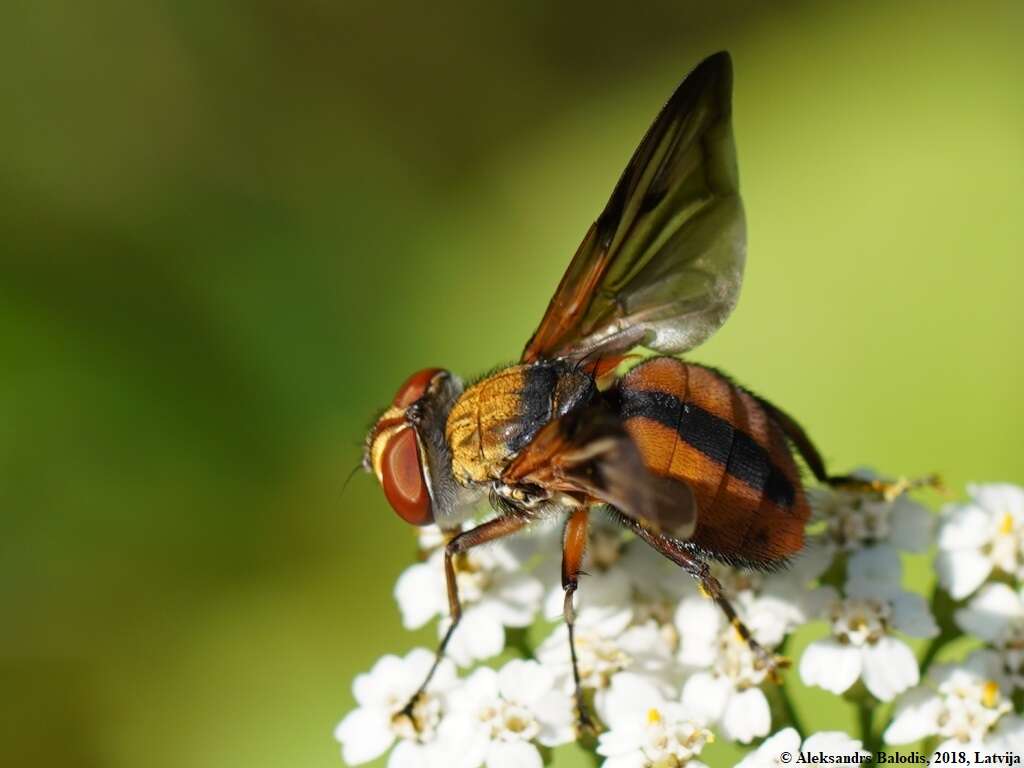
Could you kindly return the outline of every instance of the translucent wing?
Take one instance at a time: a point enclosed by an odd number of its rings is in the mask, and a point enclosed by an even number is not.
[[[681,480],[656,474],[646,467],[638,450],[617,416],[598,404],[569,413],[547,424],[517,456],[502,475],[503,482],[513,485],[534,485],[552,492],[568,493],[586,503],[603,503],[611,505],[627,516],[639,521],[649,530],[667,533],[680,540],[690,539],[696,527],[697,515],[695,498],[691,488]]]
[[[602,357],[642,345],[667,354],[677,354],[697,346],[722,325],[738,299],[745,256],[745,230],[731,122],[732,65],[728,53],[720,52],[704,60],[682,82],[646,134],[618,182],[607,205],[582,242],[523,355],[523,361],[557,357]]]

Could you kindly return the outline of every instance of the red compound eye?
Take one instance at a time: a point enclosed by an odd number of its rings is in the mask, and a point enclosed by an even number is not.
[[[415,373],[406,380],[399,389],[393,401],[394,406],[402,408],[407,407],[423,396],[433,378],[444,370],[436,368],[428,368]]]
[[[410,524],[420,526],[428,525],[434,522],[431,501],[422,470],[420,453],[415,431],[411,428],[403,428],[388,437],[381,458],[381,479],[385,496],[398,515]],[[410,386],[408,381],[399,394],[400,396]]]

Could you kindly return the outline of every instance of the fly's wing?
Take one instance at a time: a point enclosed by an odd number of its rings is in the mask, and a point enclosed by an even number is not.
[[[618,182],[607,205],[582,242],[522,357],[527,362],[542,358],[599,358],[642,345],[666,354],[678,354],[699,345],[721,326],[738,299],[745,257],[745,230],[731,122],[732,64],[727,52],[719,52],[704,60],[684,79],[646,134]]]
[[[697,520],[696,505],[692,489],[682,481],[651,472],[644,464],[640,454],[618,417],[598,405],[570,413],[546,425],[505,470],[501,480],[511,485],[535,485],[548,490],[574,495],[584,501],[610,504],[624,514],[641,522],[647,528],[685,541],[693,534]]]

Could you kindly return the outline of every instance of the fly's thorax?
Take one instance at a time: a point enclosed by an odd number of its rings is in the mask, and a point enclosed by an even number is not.
[[[511,366],[486,377],[465,390],[449,412],[445,432],[452,459],[452,473],[456,481],[464,485],[486,483],[500,478],[503,470],[519,451],[527,445],[545,424],[588,402],[596,392],[596,385],[591,375],[563,361],[540,361],[532,364]]]

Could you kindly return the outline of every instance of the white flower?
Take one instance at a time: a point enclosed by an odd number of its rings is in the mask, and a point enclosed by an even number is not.
[[[1024,751],[1024,720],[1011,713],[1012,706],[1000,684],[998,656],[989,651],[974,652],[962,665],[947,664],[937,665],[929,671],[927,682],[907,692],[897,705],[893,720],[883,735],[888,744],[907,744],[929,736],[937,736],[943,739],[936,750],[976,750],[987,753],[1013,752],[1018,754]]]
[[[604,637],[613,637],[623,632],[633,620],[633,607],[631,601],[631,584],[628,574],[621,568],[617,566],[606,570],[590,573],[585,570],[580,576],[577,590],[574,595],[575,621],[577,628],[593,628]],[[564,594],[559,577],[557,586],[550,587],[544,601],[544,617],[550,620],[560,620],[563,616]]]
[[[459,743],[460,764],[468,768],[485,764],[490,768],[540,768],[542,760],[536,745],[554,746],[572,741],[574,737],[574,712],[571,698],[554,687],[554,675],[535,661],[512,660],[498,672],[488,668],[478,668],[450,695],[451,717],[442,725],[442,737],[446,743]]]
[[[694,759],[713,738],[700,717],[692,715],[682,704],[666,700],[659,689],[649,680],[631,673],[620,673],[613,678],[611,688],[598,712],[609,729],[600,735],[597,752],[606,758],[602,768],[643,768],[651,766],[690,766],[694,768],[704,768],[704,764]]]
[[[578,628],[575,634],[575,642],[579,673],[582,687],[595,691],[595,700],[599,709],[614,676],[621,671],[630,671],[647,677],[667,695],[673,693],[672,682],[677,676],[674,666],[673,651],[655,621],[649,621],[642,625],[631,627],[613,637],[603,636],[596,628],[588,627]],[[567,627],[562,623],[537,647],[536,656],[540,662],[555,672],[560,688],[568,694],[574,693],[575,684],[572,670]]]
[[[983,586],[966,606],[955,613],[956,623],[965,631],[976,635],[994,647],[1000,655],[1002,663],[1002,671],[1011,687],[1024,688],[1024,589],[1016,592],[1005,584],[994,583]]]
[[[592,521],[588,533],[588,543],[577,592],[574,597],[577,626],[597,628],[603,638],[611,638],[630,626],[642,625],[651,620],[656,621],[667,642],[674,647],[679,642],[672,619],[679,599],[693,591],[693,579],[680,568],[641,540],[625,537],[622,526],[597,515]],[[563,610],[564,592],[561,582],[560,558],[553,556],[537,570],[547,586],[543,614],[550,620],[561,618]]]
[[[633,539],[622,548],[618,564],[628,576],[632,587],[634,608],[645,614],[639,621],[654,618],[663,624],[671,624],[675,605],[683,597],[693,593],[694,580],[684,570],[640,539]],[[671,610],[664,610],[667,605],[673,606]]]
[[[949,505],[944,509],[938,539],[939,551],[936,558],[936,567],[940,581],[954,599],[962,599],[976,590],[994,569],[1019,579],[1024,579],[1024,488],[1009,484],[988,484],[984,485],[969,485],[967,489],[972,499],[966,503]]]
[[[410,651],[404,659],[393,655],[387,655],[378,660],[369,673],[357,675],[353,684],[353,694],[359,707],[345,717],[334,731],[335,738],[341,743],[343,760],[349,765],[357,765],[375,759],[388,750],[397,737],[401,745],[393,752],[389,766],[408,765],[404,760],[414,755],[426,761],[428,751],[441,749],[437,736],[438,727],[447,707],[447,697],[457,682],[453,665],[448,661],[442,661],[435,673],[428,688],[416,703],[412,721],[399,713],[425,679],[434,660],[434,653],[421,648]]]
[[[862,552],[849,562],[845,598],[834,597],[827,609],[827,616],[831,623],[831,636],[810,644],[804,652],[798,669],[805,684],[818,686],[837,694],[843,693],[861,676],[870,692],[880,700],[888,701],[920,680],[917,662],[910,648],[891,634],[894,629],[916,637],[932,637],[939,632],[923,597],[902,590],[899,556],[889,547],[876,547]]]
[[[454,532],[447,532],[443,530],[435,524],[414,528],[419,548],[421,552],[428,554],[444,546],[452,536]],[[461,526],[458,531],[464,530],[465,526]]]
[[[816,755],[820,753],[832,756],[844,757],[869,756],[869,752],[863,750],[861,741],[854,739],[840,731],[827,731],[814,734],[801,743],[800,734],[793,728],[786,728],[765,740],[762,745],[743,759],[735,768],[773,768],[804,761],[797,760],[800,754]],[[789,759],[784,761],[780,756],[784,753],[789,753]]]
[[[505,644],[505,627],[524,627],[532,624],[540,605],[543,588],[537,577],[523,571],[522,562],[499,542],[486,547],[473,549],[455,559],[456,578],[463,610],[462,618],[448,644],[446,654],[460,666],[467,666],[477,660],[489,658],[501,652]],[[443,565],[444,552],[438,549],[424,562],[409,567],[402,573],[394,589],[406,629],[416,629],[436,616],[448,617],[447,590]],[[447,629],[449,620],[445,618],[438,625],[439,638]]]
[[[918,552],[926,551],[930,544],[934,518],[930,511],[903,492],[890,499],[875,490],[820,486],[807,489],[807,494],[816,520],[825,523],[821,538],[826,544],[841,551],[854,552],[864,547],[885,543],[897,549]],[[880,479],[873,471],[864,469],[854,472],[855,477],[868,481]]]
[[[638,604],[635,593],[636,580],[644,578],[642,562],[629,555],[649,548],[645,543],[634,540],[626,542],[622,527],[598,517],[592,521],[588,531],[588,541],[574,602],[577,626],[596,628],[604,638],[614,637],[632,623],[637,615]],[[537,570],[545,584],[544,616],[551,621],[563,616],[564,591],[561,580],[560,557],[555,554]],[[671,575],[667,570],[659,573],[666,582],[671,581]],[[676,574],[681,575],[677,567]]]
[[[683,704],[713,722],[720,723],[724,736],[745,743],[770,732],[771,720],[767,698],[758,686],[768,677],[769,671],[725,619],[719,607],[709,600],[695,595],[682,600],[675,619],[681,638],[679,661],[686,666],[697,669],[685,683],[682,696]],[[831,591],[825,588],[807,588],[829,564],[830,554],[825,548],[811,546],[784,571],[773,574],[759,574],[713,564],[712,570],[754,637],[764,648],[771,649],[781,643],[787,633],[814,617]]]
[[[718,578],[726,594],[730,596],[749,628],[763,645],[778,646],[789,632],[816,617],[832,593],[829,589],[820,587],[814,588],[808,586],[820,577],[830,564],[831,552],[825,547],[811,543],[783,571],[768,574],[736,569],[716,563],[712,565],[712,574]]]
[[[771,723],[769,705],[764,694],[758,686],[765,680],[769,671],[725,620],[719,607],[705,597],[690,597],[681,601],[675,620],[681,636],[680,661],[686,666],[700,668],[685,683],[682,694],[683,705],[690,711],[710,722],[718,722],[726,738],[746,743],[769,732]]]

